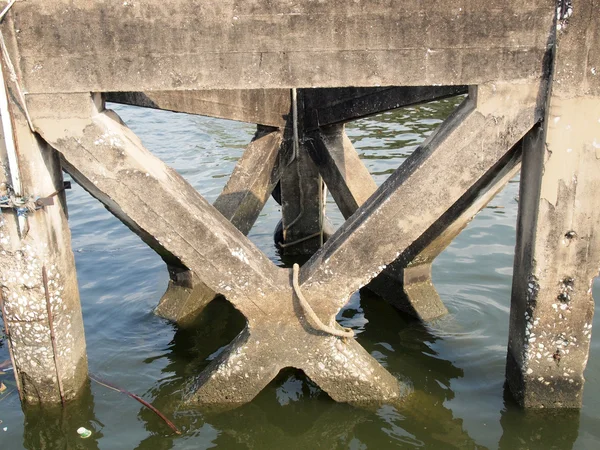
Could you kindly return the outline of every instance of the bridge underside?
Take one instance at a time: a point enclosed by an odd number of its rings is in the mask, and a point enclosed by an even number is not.
[[[230,1],[212,2],[179,1],[107,2],[29,0],[15,3],[1,25],[8,108],[2,112],[7,147],[0,154],[8,169],[3,180],[7,198],[19,199],[15,185],[20,177],[27,193],[61,190],[61,167],[164,258],[172,279],[156,313],[185,326],[217,295],[223,295],[247,318],[247,328],[190,385],[186,401],[215,404],[236,404],[249,401],[285,366],[301,369],[335,400],[356,403],[402,402],[409,390],[338,326],[334,318],[352,293],[367,287],[402,310],[427,322],[448,312],[431,282],[431,262],[521,168],[522,177],[507,367],[508,384],[521,405],[532,407],[580,407],[593,311],[590,284],[600,265],[600,245],[593,238],[600,214],[595,194],[600,186],[600,50],[592,44],[600,35],[600,22],[589,1],[575,1],[577,14],[556,28],[555,1],[403,2],[401,11],[387,1],[351,2]],[[17,379],[25,402],[49,402],[75,397],[86,377],[85,344],[63,198],[59,203],[5,216],[2,267],[3,317],[9,334]],[[257,123],[257,131],[216,202],[211,206],[185,180],[149,152],[113,111],[104,108],[107,101]],[[465,97],[458,109],[378,188],[346,135],[343,124],[372,114],[458,95]],[[311,256],[301,268],[297,287],[290,270],[276,267],[246,236],[272,193],[282,205],[282,223],[277,243],[284,254]],[[347,221],[329,236],[323,211],[325,185]],[[15,263],[25,256],[36,261],[23,268]],[[25,282],[22,270],[35,274]]]

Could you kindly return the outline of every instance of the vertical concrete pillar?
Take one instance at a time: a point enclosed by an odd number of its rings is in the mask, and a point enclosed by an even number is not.
[[[73,255],[71,249],[60,161],[57,153],[31,132],[23,112],[23,105],[15,103],[13,99],[19,98],[13,83],[7,85],[9,116],[5,108],[1,117],[4,127],[0,142],[0,184],[3,207],[0,219],[0,281],[2,297],[2,315],[14,364],[15,375],[23,403],[56,403],[75,398],[87,381],[87,359],[82,317]],[[9,206],[25,201],[18,210]],[[20,190],[15,185],[15,177],[19,178]],[[36,203],[38,197],[47,199]],[[9,152],[13,142],[15,151]]]
[[[288,165],[281,179],[281,185],[283,241],[277,243],[284,255],[312,255],[321,247],[323,240],[322,234],[324,215],[324,194],[323,183],[316,167],[308,155],[305,148],[301,145],[295,160]]]
[[[594,306],[592,295],[592,281],[598,274],[600,266],[600,241],[596,235],[600,218],[600,61],[600,17],[591,2],[574,0],[571,11],[559,8],[550,95],[548,100],[545,123],[531,132],[524,150],[511,309],[507,364],[507,381],[513,395],[522,406],[531,408],[552,407],[576,408],[581,406],[584,381],[583,373],[588,359]]]
[[[298,102],[292,101],[292,128],[296,127],[294,132],[290,134],[290,139],[285,143],[293,150],[286,153],[292,155],[283,172],[280,180],[282,213],[282,241],[276,243],[285,255],[311,255],[317,251],[323,243],[323,233],[325,196],[324,185],[318,169],[310,157],[304,140],[303,121],[299,120],[297,111],[303,111],[303,102],[301,91],[298,97]],[[276,240],[279,233],[276,232]]]

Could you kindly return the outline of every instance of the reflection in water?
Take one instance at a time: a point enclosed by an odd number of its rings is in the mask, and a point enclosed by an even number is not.
[[[98,441],[103,437],[102,429],[104,425],[97,420],[94,413],[94,400],[88,383],[85,388],[80,398],[68,403],[64,409],[59,406],[51,407],[30,407],[24,408],[24,421],[23,448],[30,450],[77,449],[99,449]],[[86,439],[82,439],[77,433],[78,427],[84,427],[92,431],[92,435]]]
[[[452,378],[460,377],[464,374],[450,362],[441,359],[429,345],[437,339],[420,323],[402,315],[375,295],[366,292],[356,295],[340,314],[341,324],[355,327],[360,343],[394,374],[412,380],[415,391],[400,409],[384,405],[373,412],[334,402],[299,370],[286,369],[251,403],[230,411],[215,413],[199,408],[187,409],[180,404],[181,395],[187,381],[205,367],[218,349],[227,344],[244,325],[244,318],[224,300],[217,300],[206,309],[193,327],[177,330],[168,352],[158,357],[168,360],[163,370],[165,377],[154,385],[144,397],[153,399],[153,404],[164,412],[173,416],[175,423],[184,430],[184,436],[169,435],[164,425],[149,411],[140,408],[139,416],[150,434],[135,448],[140,449],[168,449],[181,446],[180,440],[227,448],[265,449],[298,448],[314,449],[355,448],[363,441],[373,448],[384,448],[393,443],[430,448],[477,448],[462,426],[462,421],[453,417],[452,412],[443,406],[443,402],[454,395],[449,387]],[[147,359],[148,364],[156,363],[156,359]]]
[[[500,421],[504,432],[499,442],[499,450],[521,450],[572,449],[579,434],[580,410],[538,410],[524,411],[514,402],[505,385],[505,406]]]
[[[203,417],[198,411],[189,411],[182,409],[181,402],[185,385],[203,370],[222,348],[230,343],[245,325],[245,318],[228,302],[222,298],[217,298],[210,303],[195,322],[186,328],[177,328],[173,340],[169,345],[168,352],[156,358],[149,358],[144,361],[151,365],[157,358],[169,360],[162,371],[166,375],[143,397],[151,398],[154,406],[173,420],[186,435],[193,434],[200,430],[205,433]],[[139,415],[150,435],[139,444],[138,449],[163,449],[172,448],[172,442],[177,436],[171,436],[164,424],[150,411],[144,408],[140,410]]]
[[[364,290],[360,296],[365,317],[368,321],[358,339],[361,344],[376,357],[391,373],[411,381],[414,391],[397,413],[383,407],[378,415],[387,423],[390,437],[395,433],[398,439],[404,442],[406,438],[405,433],[411,434],[410,443],[429,448],[477,448],[475,444],[463,428],[462,420],[454,418],[451,410],[444,407],[444,401],[452,399],[454,394],[450,387],[451,379],[463,377],[463,371],[455,366],[449,361],[442,359],[431,346],[438,338],[428,332],[425,326],[420,322],[402,314],[374,294]]]

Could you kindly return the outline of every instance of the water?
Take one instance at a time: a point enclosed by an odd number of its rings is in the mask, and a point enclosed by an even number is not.
[[[285,371],[250,404],[218,415],[199,409],[186,409],[178,404],[184,382],[205,368],[212,353],[229,342],[242,327],[245,320],[224,301],[213,302],[192,330],[181,330],[152,314],[169,280],[163,263],[151,250],[76,184],[68,194],[71,227],[83,308],[90,372],[136,393],[162,410],[184,431],[182,436],[173,435],[163,422],[132,399],[92,383],[81,400],[68,406],[65,412],[29,410],[24,416],[15,393],[0,394],[0,449],[294,449],[481,448],[570,448],[587,449],[600,447],[600,337],[593,337],[582,412],[521,412],[504,393],[503,387],[517,204],[518,182],[515,178],[434,262],[433,281],[451,314],[427,327],[401,314],[374,296],[355,294],[337,319],[356,331],[358,341],[392,373],[411,379],[416,393],[403,409],[385,407],[369,412],[333,402],[299,372]],[[216,198],[255,130],[252,126],[227,121],[120,106],[114,107],[150,150],[172,165],[211,202]],[[356,122],[347,128],[349,135],[378,184],[384,181],[457,104],[458,100],[448,100],[416,108],[409,108]],[[283,264],[272,244],[272,233],[279,216],[278,204],[270,200],[249,237],[277,264]],[[327,213],[337,226],[344,220],[331,201]],[[94,431],[91,438],[82,441],[75,432],[82,425]],[[0,376],[10,390],[15,388],[9,374]],[[0,362],[7,358],[6,346],[0,347]],[[600,294],[600,284],[593,286],[596,299]]]

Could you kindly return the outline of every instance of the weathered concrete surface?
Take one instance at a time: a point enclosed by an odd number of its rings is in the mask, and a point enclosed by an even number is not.
[[[308,154],[305,144],[300,140],[297,155],[290,163],[282,162],[285,166],[281,178],[281,196],[283,236],[283,241],[276,243],[284,255],[312,255],[321,247],[324,241],[324,221],[325,193],[322,179],[317,168]],[[293,143],[290,139],[286,144],[292,148]]]
[[[287,162],[285,150],[280,153],[284,140],[284,133],[278,129],[259,127],[255,137],[238,162],[224,189],[214,203],[215,208],[244,234],[249,233],[275,186],[279,182]]]
[[[336,401],[359,404],[368,403],[398,403],[409,393],[406,386],[400,383],[353,339],[344,340],[315,330],[305,317],[290,288],[287,293],[265,301],[265,307],[273,301],[280,303],[279,316],[266,322],[260,329],[251,326],[240,334],[189,387],[189,401],[206,404],[243,403],[252,400],[283,368],[292,367],[300,369]]]
[[[280,151],[283,140],[283,132],[275,129],[259,126],[256,135],[238,162],[229,180],[213,206],[239,230],[245,235],[250,231],[268,198],[281,176]],[[204,308],[217,294],[202,282],[193,272],[180,265],[168,265],[170,278],[168,287],[155,311],[157,315],[177,323],[181,326],[191,323]]]
[[[106,101],[151,108],[174,111],[253,123],[280,128],[285,127],[290,108],[290,93],[288,89],[246,89],[242,90],[167,91],[133,92],[109,92],[102,95]]]
[[[573,16],[567,20],[559,20],[560,27],[557,31],[553,77],[544,128],[537,128],[529,137],[528,148],[524,155],[523,170],[527,175],[522,181],[521,186],[507,362],[507,380],[513,395],[522,406],[530,408],[577,408],[581,406],[584,379],[583,374],[588,358],[594,307],[591,288],[593,278],[598,276],[600,264],[600,244],[597,238],[597,228],[600,221],[600,205],[598,201],[600,188],[600,49],[597,44],[600,38],[600,17],[593,2],[573,1]]]
[[[163,318],[178,324],[181,328],[192,324],[205,307],[218,295],[201,281],[193,272],[186,267],[168,266],[168,270],[170,279],[166,290],[154,311],[156,315]]]
[[[158,243],[199,276],[214,292],[226,294],[243,313],[260,308],[253,303],[262,286],[277,285],[277,270],[270,260],[180,176],[145,149],[138,138],[111,111],[99,110],[88,94],[59,97],[30,97],[29,105],[34,119],[34,124],[44,138],[61,153],[65,168],[76,181],[102,202],[113,213],[138,229],[138,233],[153,236]]]
[[[304,316],[292,291],[289,271],[277,268],[237,229],[178,175],[145,149],[137,137],[119,121],[115,114],[94,103],[88,94],[65,96],[32,96],[29,106],[37,129],[61,154],[66,170],[81,184],[118,216],[152,236],[214,291],[223,294],[247,318],[247,327],[221,355],[191,386],[187,401],[222,404],[237,404],[251,400],[278,372],[277,368],[292,366],[301,369],[335,399],[350,402],[398,402],[407,392],[406,387],[391,375],[353,339],[346,342],[319,331]],[[329,326],[336,326],[335,317],[338,308],[331,308],[332,314],[324,319]]]
[[[180,90],[363,86],[450,85],[474,85],[493,80],[536,79],[540,77],[555,8],[555,0],[528,2],[517,0],[466,0],[459,2],[407,0],[400,6],[388,0],[343,1],[241,0],[198,1],[194,0],[154,0],[123,2],[91,2],[87,0],[31,0],[14,4],[1,27],[27,93]]]
[[[444,315],[448,312],[434,286],[431,277],[431,267],[435,259],[469,223],[498,193],[519,171],[521,166],[521,147],[516,148],[512,151],[489,171],[470,189],[441,217],[391,264],[366,286],[366,287],[389,301],[399,309],[425,321],[429,321]],[[390,295],[398,285],[402,285],[402,294],[394,296]]]
[[[4,303],[1,308],[16,378],[23,402],[29,404],[61,403],[61,390],[64,401],[75,398],[87,382],[87,365],[86,348],[74,259],[71,247],[64,193],[53,197],[54,203],[27,215],[21,234],[15,210],[2,209],[0,216],[0,285]],[[13,99],[17,97],[13,84],[9,83],[9,105],[12,115],[13,135],[16,142],[20,177],[24,195],[47,197],[64,186],[58,154],[42,141],[31,133],[21,108]],[[1,195],[6,195],[8,186],[12,185],[5,144],[5,137],[0,126],[0,187]],[[47,273],[47,283],[45,287],[42,274],[44,267]],[[12,118],[2,117],[3,122]],[[54,333],[54,347],[51,337]]]
[[[467,93],[467,86],[403,86],[405,87],[363,88],[319,88],[303,90],[305,107],[304,127],[308,131],[337,124],[341,124],[390,110],[429,102]]]
[[[541,118],[537,104],[540,85],[536,84],[492,84],[478,87],[476,95],[472,95],[405,162],[356,212],[302,269],[300,279],[304,284],[307,298],[314,300],[317,313],[326,317],[345,303],[351,294],[369,282],[397,258],[421,236],[509,152],[512,147]],[[336,301],[318,302],[326,293],[335,293]]]
[[[316,165],[343,216],[347,219],[376,191],[377,187],[367,168],[363,164],[346,133],[343,125],[333,125],[308,134],[305,140],[305,147],[313,161]]]
[[[446,314],[447,310],[443,304],[431,280],[431,263],[452,241],[472,219],[518,171],[520,166],[520,151],[495,166],[467,191],[447,213],[443,215],[377,276],[366,286],[401,310],[425,321],[432,320]],[[317,165],[343,215],[347,219],[375,192],[376,186],[367,170],[362,163],[340,126],[323,127],[317,132],[310,133],[310,137],[307,141],[311,156]]]
[[[333,197],[346,220],[377,190],[376,184],[356,152],[345,132],[343,125],[333,125],[310,133],[307,143],[310,155],[330,189]],[[432,284],[430,265],[419,270],[405,269],[415,256],[414,252],[408,256],[408,250],[403,253],[377,277],[369,283],[367,287],[401,310],[426,321],[445,315],[447,311]],[[403,276],[411,271],[413,276]]]

